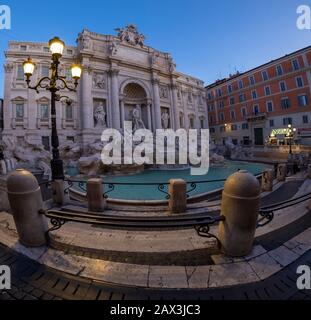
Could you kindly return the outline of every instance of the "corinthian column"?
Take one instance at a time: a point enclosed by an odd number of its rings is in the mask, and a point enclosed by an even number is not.
[[[81,106],[82,122],[81,120],[82,128],[83,130],[87,129],[91,129],[94,127],[93,112],[92,90],[92,79],[91,72],[90,68],[86,67],[85,66],[82,74],[81,89]]]
[[[119,87],[118,78],[119,70],[117,69],[112,69],[110,70],[111,84],[111,104],[112,124],[113,128],[118,129],[120,129],[120,114],[119,95]]]
[[[11,128],[11,127],[13,115],[11,103],[11,90],[12,80],[13,68],[13,64],[7,62],[4,66],[5,75],[4,82],[4,95],[3,116],[3,120],[4,130],[12,129]]]
[[[173,108],[174,122],[175,126],[174,129],[176,130],[180,128],[179,113],[178,105],[177,92],[177,86],[174,82],[171,86],[172,92],[172,100]]]
[[[154,77],[152,80],[153,90],[153,103],[154,107],[155,123],[155,129],[160,129],[162,128],[161,117],[161,108],[160,104],[159,87],[159,81],[158,79]]]

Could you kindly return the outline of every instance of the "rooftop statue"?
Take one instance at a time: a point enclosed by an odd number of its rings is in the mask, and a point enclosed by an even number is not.
[[[115,29],[118,33],[118,37],[122,42],[126,42],[133,45],[140,45],[142,48],[144,45],[145,36],[139,33],[136,26],[132,24],[131,24],[123,28],[119,28]]]

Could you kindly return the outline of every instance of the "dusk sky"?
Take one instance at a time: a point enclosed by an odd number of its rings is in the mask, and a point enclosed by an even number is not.
[[[220,0],[216,1],[200,0],[141,0],[121,1],[105,0],[97,1],[93,0],[85,1],[16,1],[2,0],[1,4],[10,5],[12,13],[12,30],[0,30],[0,65],[4,63],[4,54],[9,40],[34,41],[47,41],[56,35],[63,39],[67,45],[74,45],[77,35],[84,28],[103,34],[115,34],[114,29],[132,23],[146,36],[146,44],[159,50],[171,53],[177,65],[177,70],[197,77],[203,80],[208,84],[238,70],[242,72],[311,44],[311,30],[298,30],[296,26],[297,15],[296,11],[298,6],[302,4],[311,5],[311,1],[293,0],[263,0],[259,1],[233,0]],[[0,98],[3,92],[3,68],[0,68]]]

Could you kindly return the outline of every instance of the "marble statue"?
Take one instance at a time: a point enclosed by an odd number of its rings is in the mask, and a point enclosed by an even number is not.
[[[169,121],[170,117],[167,111],[165,109],[164,113],[163,111],[161,115],[162,123],[162,128],[164,129],[168,129],[169,125]]]
[[[135,131],[139,129],[145,129],[145,126],[141,118],[140,108],[139,105],[136,105],[132,112],[132,119],[133,127],[133,131]]]
[[[122,42],[126,42],[133,45],[140,45],[142,48],[144,45],[145,36],[139,33],[136,26],[132,24],[131,24],[123,28],[118,28],[114,29],[118,32],[118,37]]]
[[[109,51],[110,55],[114,55],[117,54],[118,48],[118,46],[116,42],[115,41],[111,42],[111,43],[109,47]]]
[[[103,102],[100,102],[94,109],[94,123],[95,127],[106,127],[106,113],[104,109],[104,105]]]

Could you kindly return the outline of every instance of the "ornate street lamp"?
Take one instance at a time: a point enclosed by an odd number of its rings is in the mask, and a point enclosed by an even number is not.
[[[287,136],[289,137],[289,142],[290,142],[289,146],[290,146],[289,154],[292,155],[292,139],[294,136],[294,132],[296,132],[296,128],[292,128],[292,126],[290,123],[288,126],[288,132]]]
[[[71,73],[74,80],[74,86],[72,87],[67,84],[66,77],[58,75],[59,60],[62,56],[65,45],[58,37],[55,37],[49,41],[49,48],[52,54],[52,60],[50,69],[51,73],[50,77],[44,77],[39,80],[35,86],[30,86],[30,79],[33,74],[35,67],[35,65],[30,57],[23,63],[23,67],[27,85],[29,89],[32,89],[39,93],[39,87],[51,91],[51,117],[52,131],[51,135],[52,155],[51,165],[52,177],[53,180],[58,179],[64,179],[63,163],[59,155],[59,142],[56,125],[56,110],[55,105],[56,101],[60,101],[63,97],[56,93],[59,91],[67,89],[67,90],[75,92],[78,84],[78,81],[81,76],[82,69],[80,65],[74,63],[71,67]],[[66,97],[66,103],[68,103],[68,97]]]

